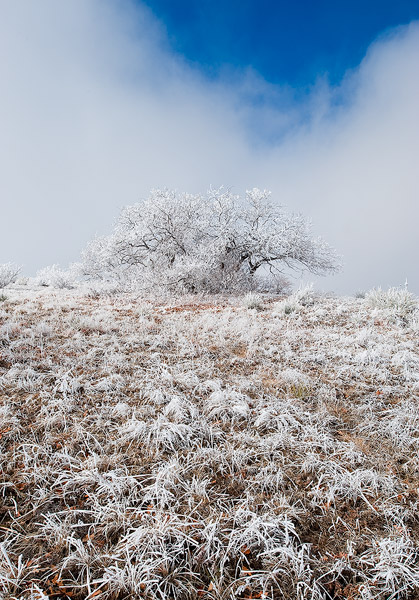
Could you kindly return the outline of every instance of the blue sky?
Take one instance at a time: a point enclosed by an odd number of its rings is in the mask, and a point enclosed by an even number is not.
[[[373,39],[396,26],[406,24],[419,17],[419,2],[415,0],[207,0],[146,0],[146,4],[165,26],[172,49],[184,56],[210,76],[216,76],[226,68],[245,68],[250,66],[270,82],[304,87],[313,85],[319,76],[326,76],[331,84],[336,84],[348,70],[359,65]]]

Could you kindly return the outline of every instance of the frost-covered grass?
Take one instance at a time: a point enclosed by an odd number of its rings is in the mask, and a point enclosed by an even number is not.
[[[245,298],[183,298],[164,303],[112,292],[18,287],[7,289],[7,297],[0,305],[0,429],[1,461],[0,506],[0,596],[10,599],[94,598],[201,599],[418,599],[419,579],[419,359],[416,299],[376,292],[363,298],[325,298],[306,288],[283,300],[250,295]]]
[[[384,310],[398,318],[407,320],[418,308],[418,302],[415,296],[405,288],[391,288],[385,291],[380,288],[372,290],[366,294],[365,298],[368,304],[373,308]]]

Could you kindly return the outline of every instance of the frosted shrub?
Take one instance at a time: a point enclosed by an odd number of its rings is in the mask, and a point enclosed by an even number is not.
[[[259,276],[255,282],[256,284],[255,289],[260,292],[279,295],[283,295],[290,294],[292,290],[292,285],[290,281],[284,275],[279,272],[273,272],[265,276]]]
[[[406,314],[411,312],[417,308],[417,300],[413,294],[406,289],[393,287],[385,291],[380,288],[374,289],[368,292],[365,297],[367,304],[373,308],[398,310],[397,311]]]
[[[35,278],[36,285],[49,286],[60,289],[71,289],[74,285],[75,278],[71,270],[66,271],[61,269],[58,265],[54,264],[39,270]]]
[[[294,292],[293,296],[298,303],[303,306],[314,305],[314,288],[312,283],[301,287]]]
[[[243,297],[243,306],[249,309],[254,309],[258,310],[262,309],[263,305],[263,301],[262,297],[258,294],[253,293],[249,293]]]
[[[374,289],[368,292],[365,297],[365,301],[370,307],[387,311],[397,317],[404,320],[408,320],[418,308],[418,302],[415,296],[405,288],[399,288],[393,287],[384,292],[381,288]]]
[[[21,268],[12,263],[5,263],[0,265],[0,289],[4,288],[10,284],[15,282],[19,273]]]
[[[95,280],[90,282],[87,286],[83,288],[85,295],[89,298],[94,299],[98,299],[102,297],[111,297],[115,295],[124,291],[124,287],[117,283],[102,281]]]
[[[295,312],[299,312],[304,307],[314,304],[314,296],[313,285],[311,284],[306,286],[301,287],[292,294],[283,300],[275,304],[274,311],[276,314],[283,315],[288,315]]]
[[[29,282],[29,278],[27,277],[20,277],[16,279],[16,284],[20,286],[27,286]]]

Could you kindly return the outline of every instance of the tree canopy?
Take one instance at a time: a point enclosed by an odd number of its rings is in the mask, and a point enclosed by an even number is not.
[[[288,213],[270,201],[270,191],[255,189],[246,192],[244,199],[222,189],[209,191],[206,195],[179,193],[165,189],[152,191],[147,200],[123,209],[111,235],[94,239],[83,252],[82,271],[88,277],[131,283],[144,287],[161,286],[174,291],[219,293],[255,289],[259,286],[273,285],[287,270],[309,271],[315,274],[324,274],[338,270],[338,261],[334,251],[323,239],[312,237],[309,223],[302,215]]]

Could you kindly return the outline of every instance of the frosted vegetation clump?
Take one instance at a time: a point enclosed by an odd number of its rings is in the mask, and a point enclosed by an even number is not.
[[[213,293],[257,291],[283,291],[288,285],[283,270],[308,271],[315,274],[324,274],[336,271],[339,267],[337,256],[326,242],[311,235],[309,223],[303,216],[287,213],[271,201],[269,192],[256,189],[247,191],[244,199],[220,188],[203,195],[181,194],[168,190],[154,190],[149,197],[141,203],[124,208],[111,235],[97,238],[88,245],[83,254],[81,272],[87,279],[117,282],[128,288],[156,290],[163,289],[177,293]]]
[[[303,307],[312,305],[314,303],[315,293],[312,283],[308,285],[299,287],[298,289],[281,301],[276,303],[273,309],[274,313],[282,315],[289,315],[293,313],[298,313]]]
[[[263,304],[263,298],[260,294],[252,292],[248,292],[243,298],[243,305],[247,307],[249,309],[255,309],[257,310],[262,308]]]
[[[74,286],[77,276],[77,270],[73,267],[67,270],[61,269],[58,265],[54,264],[38,271],[34,281],[36,285],[45,286],[49,286],[60,289],[70,289]]]
[[[385,316],[394,318],[406,323],[416,320],[418,315],[419,304],[417,298],[406,287],[402,288],[393,287],[385,291],[379,288],[369,291],[365,296],[365,301],[369,306],[382,312]]]

